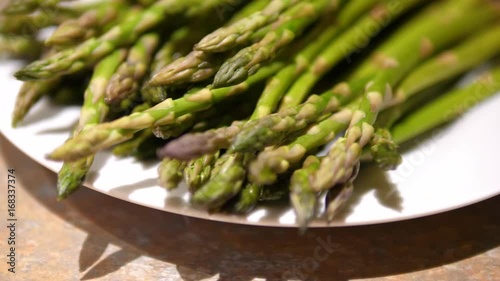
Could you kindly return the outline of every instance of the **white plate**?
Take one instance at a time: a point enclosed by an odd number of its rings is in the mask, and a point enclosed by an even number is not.
[[[500,96],[497,96],[478,106],[454,123],[434,132],[431,137],[417,143],[404,153],[404,163],[396,172],[384,173],[372,166],[364,167],[355,185],[356,190],[343,213],[331,226],[346,226],[370,224],[403,220],[438,213],[471,204],[500,194],[500,182],[498,178],[500,134],[497,129],[500,118]],[[103,193],[134,203],[157,209],[188,216],[227,222],[265,226],[294,226],[294,213],[287,204],[269,204],[258,208],[246,216],[241,216],[226,214],[208,214],[204,211],[192,209],[188,203],[189,195],[184,187],[168,192],[156,184],[156,163],[141,163],[129,158],[119,159],[106,152],[98,154],[85,185]],[[59,107],[51,105],[44,100],[33,109],[20,128],[11,129],[11,113],[17,92],[21,83],[12,78],[12,74],[20,65],[3,62],[0,66],[0,84],[2,88],[0,130],[11,142],[36,161],[55,172],[59,170],[61,163],[46,160],[44,156],[66,140],[71,129],[78,120],[79,107]],[[323,220],[318,219],[311,226],[327,226]]]

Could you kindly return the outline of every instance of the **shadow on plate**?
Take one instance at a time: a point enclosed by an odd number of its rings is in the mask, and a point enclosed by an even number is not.
[[[500,243],[500,214],[498,210],[500,196],[480,203],[456,210],[428,217],[398,222],[366,226],[337,228],[311,229],[301,236],[296,229],[274,228],[237,225],[190,218],[171,214],[131,204],[85,188],[80,190],[67,200],[54,205],[55,192],[52,187],[40,188],[39,179],[26,177],[22,183],[28,193],[48,209],[66,221],[88,233],[80,254],[80,272],[88,270],[82,280],[87,280],[108,275],[137,258],[145,255],[174,265],[184,281],[197,281],[218,274],[221,281],[249,281],[255,278],[263,278],[269,280],[330,280],[343,281],[400,274],[427,269],[448,264],[471,257],[497,247]],[[24,155],[5,140],[2,148],[8,166],[21,166],[25,169],[44,169]],[[120,246],[120,250],[106,257],[102,257],[108,243]],[[46,177],[55,185],[55,176],[46,170]],[[93,233],[106,233],[106,235],[97,235]]]

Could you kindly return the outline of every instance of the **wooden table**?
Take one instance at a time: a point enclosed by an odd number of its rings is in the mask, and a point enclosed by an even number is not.
[[[16,172],[17,206],[16,252],[17,260],[15,275],[6,271],[8,228],[0,226],[0,280],[114,280],[118,281],[137,280],[176,280],[193,281],[206,280],[235,281],[266,280],[379,280],[418,281],[435,280],[465,281],[474,280],[500,280],[500,196],[465,208],[428,217],[406,221],[368,226],[309,230],[303,237],[296,230],[235,225],[189,218],[150,209],[119,200],[86,188],[80,190],[69,199],[59,203],[55,199],[56,176],[24,155],[2,137],[1,142],[0,167],[1,188],[0,217],[7,225],[6,187],[7,169],[14,168]]]

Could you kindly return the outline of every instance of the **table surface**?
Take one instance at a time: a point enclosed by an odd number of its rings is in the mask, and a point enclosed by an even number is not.
[[[273,228],[237,225],[190,218],[147,208],[119,200],[83,187],[71,197],[61,202],[55,200],[56,175],[34,162],[2,137],[0,159],[0,182],[7,182],[7,169],[14,168],[16,172],[17,229],[16,244],[17,265],[15,274],[8,273],[6,263],[1,261],[0,280],[120,280],[248,281],[253,280],[396,280],[400,281],[431,280],[500,280],[500,196],[467,207],[428,217],[399,222],[365,226],[308,230],[305,235],[300,235],[296,229]],[[0,255],[6,260],[8,229],[0,226]],[[0,214],[3,219],[7,218],[6,188],[1,188]]]

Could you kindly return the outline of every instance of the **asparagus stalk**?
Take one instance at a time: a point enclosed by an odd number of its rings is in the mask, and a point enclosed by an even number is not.
[[[402,156],[398,152],[398,146],[392,138],[391,134],[388,129],[379,128],[374,132],[374,136],[370,142],[370,151],[374,161],[380,167],[385,170],[395,170],[402,162]]]
[[[301,162],[303,158],[319,147],[327,143],[333,139],[337,133],[341,132],[347,128],[352,117],[353,111],[359,103],[359,100],[350,104],[345,108],[326,119],[311,127],[306,132],[289,143],[278,147],[260,152],[255,160],[250,163],[249,168],[249,180],[255,183],[267,185],[274,183],[277,179],[278,175],[285,173],[291,168]]]
[[[223,206],[228,200],[237,195],[240,190],[245,179],[246,172],[244,168],[245,157],[247,155],[239,153],[229,153],[223,155],[219,160],[221,164],[212,172],[213,177],[197,191],[192,195],[192,203],[196,206],[202,207],[211,210],[217,209]]]
[[[46,80],[36,81],[24,82],[16,98],[14,110],[12,116],[12,126],[15,127],[22,121],[29,111],[38,100],[46,94],[57,88],[61,81],[60,77]]]
[[[355,178],[356,178],[360,168],[359,162],[354,169],[355,169],[350,179],[345,182],[338,184],[332,188],[328,190],[326,198],[326,213],[327,219],[330,223],[334,218],[351,196],[353,192],[354,188],[353,182]]]
[[[8,5],[1,11],[5,14],[28,14],[38,9],[45,8],[52,8],[56,7],[60,0],[10,0]]]
[[[62,23],[63,21],[67,20],[72,17],[74,13],[62,9],[53,13],[55,14],[50,14],[41,12],[33,14],[27,15],[20,15],[4,16],[0,17],[0,33],[7,35],[22,35],[26,36],[35,34],[41,29],[50,26]]]
[[[414,94],[422,91],[434,85],[459,75],[500,54],[500,25],[498,23],[481,31],[457,46],[441,53],[436,57],[426,62],[413,71],[398,85],[394,101],[395,103],[403,101],[408,97]]]
[[[155,127],[154,130],[156,136],[164,139],[168,139],[174,137],[178,137],[190,129],[192,133],[202,132],[216,128],[224,128],[233,122],[239,122],[233,120],[238,120],[243,118],[247,118],[253,109],[252,102],[247,101],[242,103],[236,103],[229,101],[224,102],[213,107],[198,113],[192,113],[186,114],[181,117],[173,124]],[[178,141],[179,138],[168,142],[170,143]],[[228,111],[227,111],[228,107],[232,108]]]
[[[109,104],[117,104],[137,93],[140,84],[147,73],[148,68],[154,54],[159,43],[159,36],[155,33],[148,33],[150,34],[143,35],[131,49],[125,62],[121,64],[117,71],[109,81],[106,91],[105,101]]]
[[[402,120],[395,124],[391,131],[393,139],[396,143],[403,143],[431,129],[448,122],[463,114],[468,109],[481,102],[500,91],[500,68],[498,66],[484,74],[476,81],[470,85],[463,88],[453,90],[446,93],[430,103],[418,109],[410,114]]]
[[[151,129],[146,129],[142,131],[135,134],[134,137],[129,140],[124,142],[117,145],[113,148],[113,154],[119,157],[131,156],[135,156],[136,158],[140,158],[141,151],[141,147],[155,137]],[[136,106],[132,111],[132,113],[139,112],[146,110],[151,107],[148,103],[144,103]]]
[[[261,150],[265,147],[283,142],[286,137],[292,133],[306,128],[310,124],[315,122],[322,116],[331,114],[354,99],[358,94],[362,93],[364,87],[366,83],[371,77],[366,78],[348,83],[341,83],[337,85],[330,90],[318,96],[314,94],[303,104],[287,109],[281,110],[276,113],[247,123],[235,137],[230,147],[236,151],[244,151],[253,152]]]
[[[182,85],[188,83],[194,83],[203,81],[214,75],[222,62],[225,59],[223,55],[216,55],[210,54],[200,51],[193,51],[186,56],[176,60],[162,69],[153,76],[149,82],[150,87],[151,86]]]
[[[167,66],[175,60],[186,55],[189,49],[194,44],[204,35],[204,29],[197,24],[193,24],[181,28],[174,32],[171,36],[156,53],[151,65],[149,80],[162,70],[163,68]],[[141,91],[142,99],[152,104],[157,104],[163,101],[167,98],[167,90],[160,86],[154,86],[149,83],[145,83],[142,87]]]
[[[231,139],[239,132],[242,122],[236,122],[230,126],[213,129],[205,132],[185,134],[179,138],[168,143],[162,151],[163,155],[177,159],[184,160],[190,160],[206,154],[210,154],[214,153],[220,149],[230,147]]]
[[[124,4],[122,0],[114,0],[109,3],[105,3],[98,5],[82,14],[81,16],[76,19],[70,19],[60,24],[58,27],[45,42],[46,45],[51,46],[68,46],[75,45],[75,43],[100,35],[101,31],[109,29],[111,24],[115,22],[118,18],[124,14],[128,7]]]
[[[164,156],[185,160],[189,160],[205,154],[211,154],[216,152],[220,149],[229,148],[230,145],[233,139],[240,131],[243,126],[246,122],[234,122],[231,126],[219,128],[199,133],[187,134],[167,144],[163,150]],[[272,113],[281,97],[278,92],[264,92],[258,101],[255,109],[248,123],[252,123],[252,120],[258,120]]]
[[[188,162],[187,166],[184,171],[184,179],[186,182],[190,191],[193,193],[195,192],[210,179],[213,168],[216,161],[219,157],[219,152],[213,154],[207,154],[195,159]]]
[[[307,226],[315,217],[318,203],[318,197],[315,190],[312,189],[310,183],[309,175],[319,168],[320,162],[319,158],[311,155],[305,160],[302,168],[295,171],[291,177],[290,188],[290,201],[294,209],[296,216],[296,222],[303,232]]]
[[[159,0],[149,7],[143,10],[130,10],[124,18],[117,23],[116,26],[98,38],[92,38],[73,48],[66,49],[44,60],[36,61],[16,73],[16,77],[21,80],[42,79],[54,76],[73,73],[83,68],[93,64],[103,57],[109,54],[118,48],[131,44],[136,41],[138,37],[155,27],[165,19],[178,14],[186,14],[190,16],[205,12],[207,10],[212,8],[223,0],[210,0],[206,1],[196,0],[175,1],[169,0]]]
[[[217,167],[223,167],[226,165],[231,165],[234,172],[230,175],[219,174],[223,171],[216,170],[212,171],[212,176],[210,180],[202,186],[200,190],[196,191],[195,198],[197,193],[201,193],[197,200],[197,205],[202,205],[208,209],[214,209],[218,208],[240,193],[234,206],[237,211],[244,212],[253,209],[258,202],[259,197],[256,195],[262,193],[263,187],[258,184],[248,183],[244,188],[240,182],[244,182],[247,173],[246,168],[249,161],[254,158],[254,153],[239,153],[228,150],[224,156],[216,160],[214,165]],[[271,113],[274,106],[279,102],[280,95],[272,95],[270,96],[261,96],[250,119],[258,119]],[[230,189],[222,189],[217,192],[213,190],[216,186],[234,186]],[[242,126],[240,125],[234,125],[232,126],[236,131]]]
[[[415,111],[398,123],[392,129],[392,146],[409,140],[428,131],[452,120],[463,114],[466,110],[483,101],[489,97],[500,91],[500,66],[495,68],[483,74],[473,83],[460,89],[452,90],[446,93],[440,97]],[[352,192],[352,181],[356,178],[357,172],[357,170],[346,183],[339,184],[335,187],[329,190],[327,214],[329,220],[333,219],[337,212],[347,200]],[[387,135],[387,132],[382,133]]]
[[[397,105],[383,111],[377,118],[375,125],[378,127],[391,128],[393,124],[399,120],[404,114],[419,106],[430,98],[443,91],[443,86],[447,86],[447,81],[475,67],[500,53],[500,39],[496,35],[500,34],[500,26],[497,24],[491,28],[469,38],[464,42],[455,47],[445,51],[429,60],[425,62],[410,73],[397,87],[395,98],[391,101],[391,105]]]
[[[296,36],[300,35],[304,29],[317,19],[324,12],[333,9],[328,6],[334,6],[338,1],[324,0],[312,0],[298,3],[297,5],[292,7],[281,19],[276,28],[268,33],[263,39],[256,43],[239,51],[238,53],[223,64],[217,73],[214,79],[214,87],[222,87],[239,83],[257,71],[263,63],[271,60],[276,54],[280,50],[294,40]]]
[[[14,36],[9,36],[5,37],[0,35],[0,58],[5,57],[9,57],[27,59],[32,59],[40,56],[42,49],[42,45],[39,41],[35,39],[30,37]]]
[[[491,4],[484,1],[468,0],[461,1],[447,1],[433,5],[411,21],[381,47],[377,56],[391,62],[378,72],[374,79],[367,84],[364,97],[359,108],[355,113],[352,121],[344,137],[336,141],[328,155],[324,158],[313,183],[315,189],[328,188],[346,180],[352,174],[353,168],[359,160],[363,148],[370,140],[374,132],[373,125],[379,112],[384,107],[384,101],[391,99],[392,89],[410,70],[430,55],[483,26],[498,17],[498,12]],[[430,42],[431,48],[422,49],[422,42]],[[442,14],[450,14],[446,21],[442,20]],[[469,13],[470,9],[475,9],[476,13]]]
[[[187,54],[182,53],[183,56],[178,58],[163,65],[161,69],[155,70],[146,88],[154,90],[149,95],[154,96],[156,88],[158,97],[164,96],[160,90],[159,86],[163,86],[184,84],[190,82],[198,82],[203,81],[213,76],[219,68],[225,58],[224,54],[217,55],[207,53],[195,50]],[[193,41],[188,41],[190,46],[193,45],[207,33],[205,32],[200,33],[199,30],[207,31],[212,29],[213,24],[209,24],[205,21],[190,28],[184,33],[187,35],[182,35],[182,31],[179,35],[183,37],[188,36],[197,40]],[[249,7],[240,11],[234,15],[230,22],[236,22],[245,18],[249,12],[256,12],[255,9],[259,7],[259,3],[251,3]],[[197,36],[192,36],[194,32]],[[211,23],[214,21],[207,21]]]
[[[234,206],[233,209],[236,213],[245,214],[253,210],[257,204],[260,198],[264,187],[265,186],[249,182],[241,189],[241,192],[239,193]]]
[[[301,103],[315,84],[339,62],[343,59],[364,46],[359,45],[360,38],[364,38],[369,41],[373,38],[384,28],[389,25],[392,21],[396,20],[406,12],[421,2],[421,0],[402,1],[396,0],[389,0],[377,5],[366,15],[360,19],[351,27],[341,34],[327,46],[322,51],[310,65],[307,69],[295,82],[282,102],[281,109],[289,108],[297,105]],[[368,29],[373,33],[367,33]],[[375,25],[376,29],[372,29]]]
[[[227,23],[227,25],[231,25],[258,12],[262,10],[268,6],[269,2],[268,0],[253,0],[255,1],[250,1],[243,6],[237,13],[235,13]]]
[[[309,43],[294,57],[294,61],[277,73],[268,84],[264,90],[263,95],[278,95],[283,96],[296,79],[305,71],[307,70],[307,66],[314,60],[319,52],[328,45],[330,41],[337,37],[341,30],[342,30],[351,24],[360,16],[373,6],[378,0],[351,1],[344,6],[339,12],[336,20],[334,23],[328,22],[329,26],[316,37],[318,38],[309,38],[305,40]],[[286,100],[291,98],[286,94],[283,99]]]
[[[164,158],[158,167],[159,181],[159,185],[169,190],[175,189],[178,186],[182,179],[183,174],[183,170],[186,166],[186,162],[179,161],[174,159]]]
[[[98,125],[78,135],[58,148],[48,157],[55,160],[62,160],[71,161],[91,155],[98,151],[127,140],[131,138],[135,132],[142,130],[149,127],[166,125],[174,123],[177,118],[185,114],[201,111],[231,96],[244,92],[249,86],[259,82],[274,74],[278,70],[282,67],[282,63],[275,63],[263,69],[246,81],[238,85],[226,88],[214,89],[206,88],[198,92],[175,100],[169,99],[147,110],[129,115],[105,124]]]
[[[101,61],[96,67],[93,76],[85,93],[84,104],[81,111],[79,123],[76,128],[74,134],[75,136],[103,121],[106,115],[108,108],[104,101],[104,95],[105,89],[103,81],[108,81],[126,55],[125,50],[118,50],[113,53]],[[93,155],[89,155],[74,162],[65,162],[58,174],[57,190],[59,199],[64,199],[73,192],[80,186],[92,164],[93,160]]]
[[[276,20],[283,11],[295,5],[298,1],[296,0],[272,0],[265,8],[226,27],[220,28],[204,37],[194,48],[199,51],[206,52],[222,52],[227,51],[241,45],[245,45],[250,41],[252,36],[259,28],[263,27]]]
[[[230,199],[237,195],[242,187],[239,183],[245,180],[246,174],[246,166],[249,161],[254,158],[253,153],[234,153],[230,150],[223,156],[215,161],[215,165],[221,167],[230,163],[235,171],[243,170],[245,173],[234,173],[230,176],[219,174],[214,170],[212,178],[195,193],[202,193],[198,199],[197,203],[202,205],[209,209],[220,207]],[[254,208],[258,201],[256,194],[262,192],[262,187],[257,184],[249,183],[244,188],[236,202],[234,208],[241,212],[247,211]],[[257,119],[270,114],[274,109],[281,97],[279,94],[271,93],[272,94],[262,95],[259,99],[250,120]],[[211,190],[216,186],[229,186],[234,186],[234,189],[225,189],[215,193]],[[242,126],[240,125],[234,125],[232,126],[236,131]],[[207,134],[205,133],[201,139]]]
[[[151,129],[146,129],[142,131],[137,133],[134,137],[129,140],[119,144],[114,147],[112,151],[114,155],[119,157],[134,156],[139,153],[139,147],[151,139],[155,137]]]

